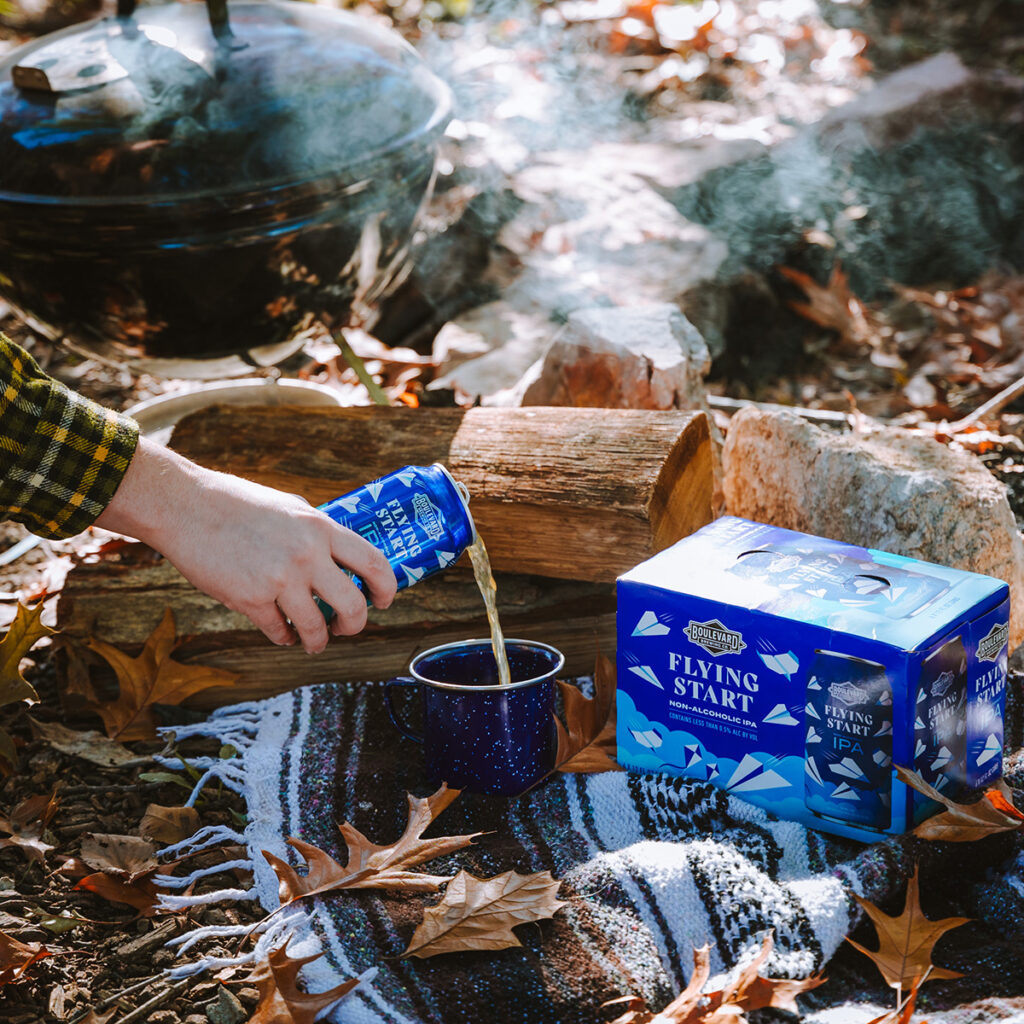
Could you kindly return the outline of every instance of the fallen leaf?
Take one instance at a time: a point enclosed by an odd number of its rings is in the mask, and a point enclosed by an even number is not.
[[[990,789],[972,804],[959,804],[934,789],[918,774],[902,766],[896,766],[897,775],[905,784],[946,807],[946,810],[923,821],[914,830],[914,834],[924,839],[957,842],[975,841],[994,834],[1020,829],[1024,821],[1024,814],[1013,805],[1011,793],[1001,781],[997,788]]]
[[[81,860],[91,868],[131,880],[152,873],[160,866],[156,859],[156,847],[150,842],[137,836],[91,833],[83,837],[80,854]]]
[[[149,804],[139,826],[139,832],[142,837],[165,845],[169,845],[190,837],[199,829],[200,823],[199,813],[194,807],[176,806],[164,806],[156,804]]]
[[[931,961],[932,949],[943,933],[969,922],[970,918],[952,917],[933,922],[925,917],[919,903],[918,869],[908,881],[904,910],[899,916],[886,915],[869,901],[857,897],[857,901],[874,923],[879,939],[879,950],[870,951],[847,937],[848,942],[875,962],[887,983],[893,988],[909,991],[917,979],[923,979],[927,972],[930,979],[949,979],[961,977],[961,973],[934,966]]]
[[[594,671],[595,693],[593,698],[586,698],[578,688],[567,682],[559,681],[568,729],[556,718],[558,741],[555,763],[557,770],[568,773],[587,773],[622,770],[613,758],[616,747],[615,703],[616,689],[616,677],[614,665],[606,656],[598,656]]]
[[[127,905],[137,910],[140,916],[148,918],[156,915],[160,895],[163,891],[152,882],[149,876],[138,878],[128,882],[102,872],[96,872],[81,878],[75,885],[74,889],[90,891],[108,901]]]
[[[348,859],[345,867],[317,846],[292,838],[286,841],[308,861],[308,872],[300,876],[294,868],[267,851],[262,852],[279,878],[279,894],[282,907],[308,895],[343,889],[372,888],[427,892],[437,891],[451,876],[436,876],[407,869],[466,847],[481,833],[424,840],[421,835],[437,816],[459,795],[459,791],[443,786],[429,798],[408,797],[408,823],[402,836],[391,846],[376,846],[348,822],[338,826],[347,845]]]
[[[0,931],[0,985],[10,984],[21,979],[25,973],[34,963],[53,955],[40,943],[23,943]]]
[[[122,745],[113,741],[98,731],[92,730],[79,732],[65,727],[57,723],[45,723],[30,719],[31,725],[36,737],[42,739],[61,752],[69,755],[78,757],[102,767],[121,767],[149,759],[140,757]]]
[[[90,639],[88,647],[103,657],[115,671],[120,685],[120,693],[116,700],[105,702],[91,702],[91,706],[103,719],[108,736],[113,739],[132,740],[156,737],[156,723],[152,709],[154,703],[177,705],[186,698],[213,686],[233,686],[239,678],[238,674],[215,668],[176,662],[170,656],[176,645],[175,624],[172,610],[168,608],[136,658],[131,658],[114,646],[96,639]]]
[[[865,307],[850,290],[847,277],[838,262],[834,265],[827,286],[820,285],[809,275],[790,267],[782,266],[778,268],[780,273],[804,292],[808,302],[788,302],[789,306],[800,315],[825,328],[837,332],[843,341],[853,345],[860,345],[871,340],[873,333],[867,319]]]
[[[518,925],[550,917],[566,904],[556,898],[560,883],[547,871],[524,875],[509,871],[483,880],[461,869],[448,885],[441,902],[425,910],[423,918],[403,955],[425,958],[443,953],[471,950],[497,950],[522,945],[511,929]]]
[[[152,876],[159,870],[171,870],[178,862],[157,863],[154,845],[138,837],[103,834],[89,834],[83,838],[80,856],[69,860],[60,869],[60,873],[78,878],[76,889],[90,891],[109,901],[131,906],[145,917],[155,916],[160,895],[164,891],[152,881]]]
[[[279,947],[259,962],[248,980],[256,983],[260,996],[259,1002],[248,1024],[313,1024],[317,1016],[340,1000],[359,984],[359,979],[351,979],[327,991],[319,993],[304,993],[297,986],[298,971],[305,965],[318,959],[323,953],[296,959],[290,958],[285,947]]]
[[[771,1007],[798,1012],[795,997],[820,986],[826,980],[819,975],[803,979],[775,979],[762,976],[759,971],[769,957],[774,945],[772,934],[768,932],[756,957],[748,964],[738,970],[722,989],[709,992],[702,992],[710,976],[709,946],[694,949],[694,969],[686,989],[658,1014],[651,1013],[642,997],[626,996],[603,1005],[610,1006],[623,1005],[627,1011],[612,1024],[738,1024],[746,1020],[746,1012]]]
[[[14,619],[0,643],[0,707],[19,702],[26,702],[30,705],[37,703],[39,699],[37,692],[25,679],[20,670],[21,661],[39,640],[56,631],[42,624],[43,602],[39,601],[32,609],[26,607],[18,601]],[[12,740],[6,731],[0,729],[0,758],[13,766],[17,763],[17,754]]]
[[[28,858],[42,866],[45,862],[45,854],[55,847],[42,841],[42,836],[59,806],[55,791],[48,796],[36,795],[22,800],[6,815],[0,813],[0,832],[7,833],[6,837],[0,836],[0,849],[9,848],[17,848],[23,850]]]

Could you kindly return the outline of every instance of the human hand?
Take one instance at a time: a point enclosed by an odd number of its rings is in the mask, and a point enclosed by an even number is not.
[[[365,539],[338,524],[299,497],[232,476],[207,470],[156,444],[141,438],[134,458],[111,503],[95,525],[138,538],[162,553],[198,588],[247,617],[275,644],[294,644],[297,635],[308,654],[324,650],[330,635],[357,634],[367,623],[366,599],[339,565],[360,577],[375,607],[388,608],[395,595],[397,583],[386,557]],[[335,613],[328,627],[314,600],[314,593],[333,608]]]

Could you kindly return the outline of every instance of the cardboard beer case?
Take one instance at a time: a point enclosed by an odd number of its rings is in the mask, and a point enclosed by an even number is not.
[[[617,730],[618,760],[627,771],[668,773],[710,782],[743,799],[811,827],[865,841],[908,831],[940,806],[898,781],[893,765],[909,767],[951,799],[1001,777],[1009,607],[1008,585],[994,578],[726,516],[640,564],[617,580],[618,665]]]

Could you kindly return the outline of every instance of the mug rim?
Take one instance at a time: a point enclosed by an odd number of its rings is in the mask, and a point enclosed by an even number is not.
[[[414,656],[409,663],[409,672],[417,681],[429,686],[441,689],[473,692],[506,691],[538,684],[556,676],[564,668],[565,658],[563,653],[551,645],[540,641],[512,638],[505,638],[505,645],[516,644],[546,650],[557,656],[557,663],[549,670],[538,676],[504,686],[499,683],[486,685],[447,683],[428,678],[417,671],[417,663],[427,657],[447,650],[481,644],[491,647],[491,638],[474,638],[438,645]]]

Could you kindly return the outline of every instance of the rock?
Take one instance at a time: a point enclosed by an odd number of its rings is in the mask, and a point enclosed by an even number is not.
[[[710,365],[709,353],[701,335],[672,303],[579,310],[571,315],[565,327],[550,344],[539,368],[531,372],[535,378],[525,391],[521,404],[587,407],[661,409],[708,409],[702,380]]]
[[[529,305],[517,306],[511,298],[507,297],[471,310],[442,327],[434,342],[433,356],[438,363],[438,374],[429,386],[430,390],[453,388],[469,396],[488,396],[515,385],[527,370],[541,355],[558,329],[545,313]]]
[[[219,991],[217,1000],[206,1005],[206,1016],[211,1024],[240,1024],[247,1019],[248,1014],[237,997],[227,987],[221,986]]]
[[[1002,72],[968,69],[955,53],[946,51],[880,79],[873,89],[826,114],[811,131],[826,148],[854,150],[887,146],[905,140],[924,127],[942,127],[955,119],[1008,118],[1020,124],[1021,103],[1024,98],[1024,80]]]
[[[180,1017],[174,1010],[166,1009],[157,1010],[150,1014],[147,1020],[147,1024],[179,1024]]]
[[[241,1003],[250,1010],[255,1007],[259,1000],[259,990],[253,987],[242,987],[236,994]]]
[[[826,432],[791,412],[768,412],[750,407],[736,414],[731,421],[723,454],[726,512],[749,519],[998,577],[1011,587],[1010,651],[1024,640],[1024,546],[1003,488],[973,455],[949,449],[934,440],[891,429],[865,436]]]

